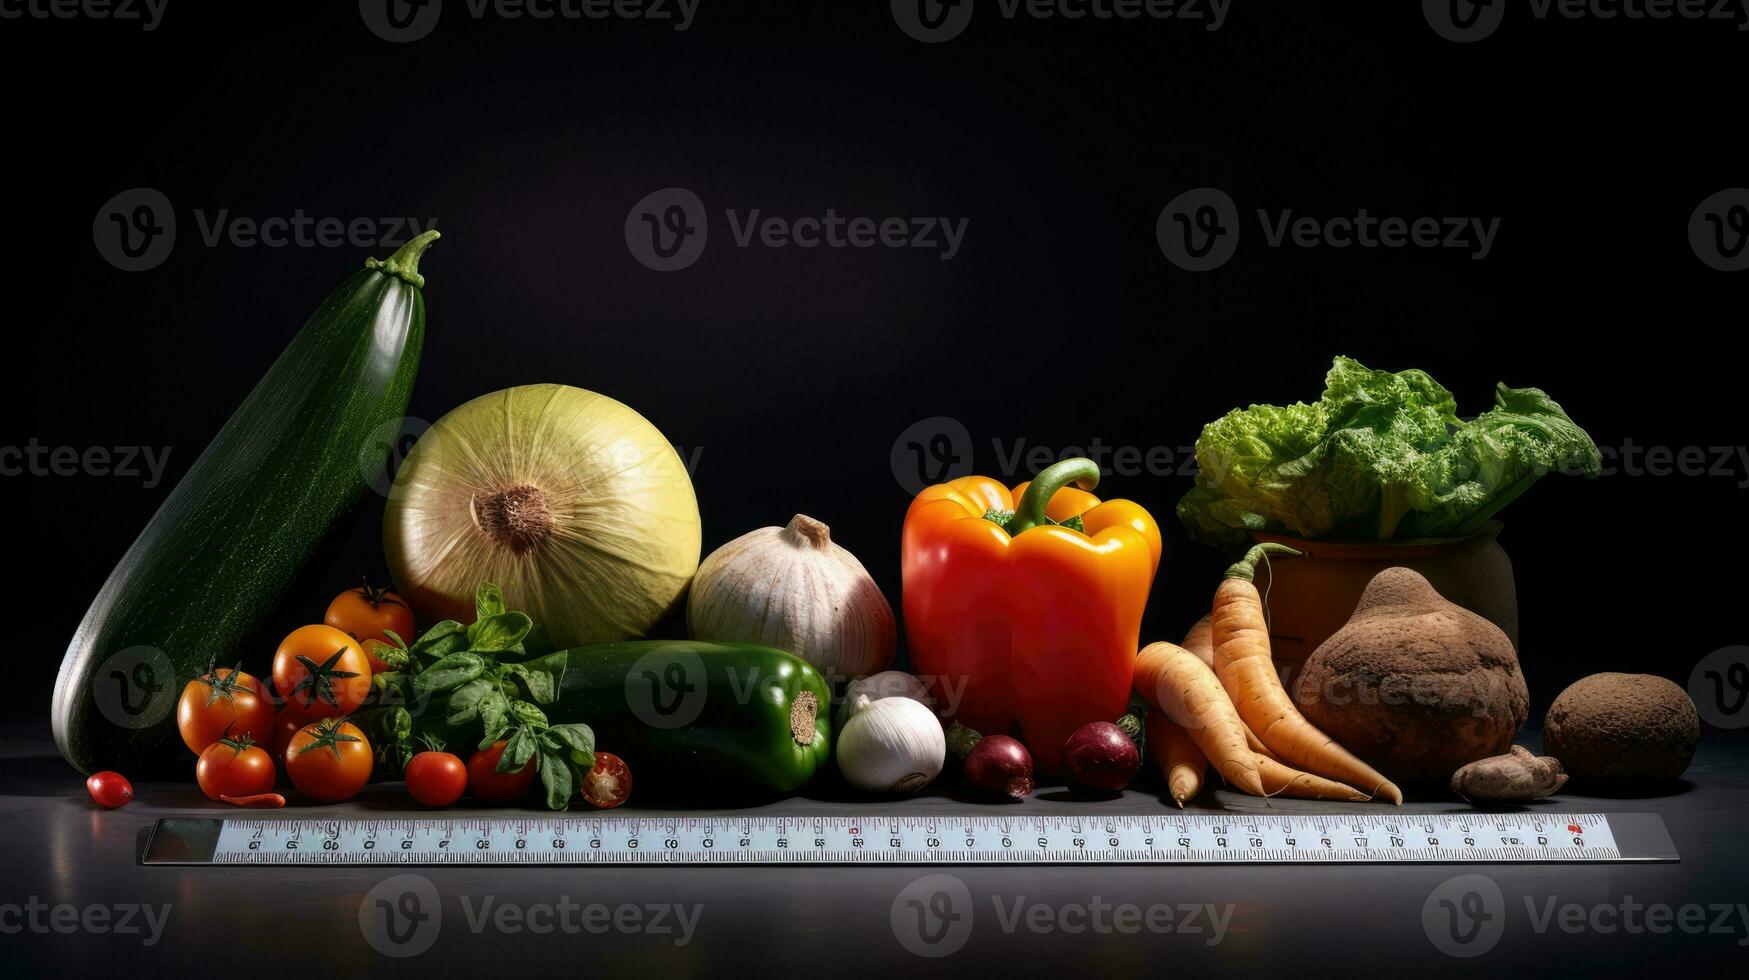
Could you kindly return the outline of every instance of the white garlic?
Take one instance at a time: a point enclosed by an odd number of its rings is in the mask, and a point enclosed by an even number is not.
[[[839,734],[836,750],[839,769],[851,786],[867,791],[916,793],[940,774],[946,755],[945,733],[934,713],[922,703],[907,698],[893,697],[870,701],[864,694],[853,705],[851,717]]]
[[[738,537],[713,552],[700,567],[692,584],[687,611],[689,633],[695,640],[758,643],[790,652],[809,662],[828,679],[857,677],[883,670],[894,658],[896,627],[893,610],[860,561],[830,540],[827,525],[798,513],[786,527],[766,527]]]

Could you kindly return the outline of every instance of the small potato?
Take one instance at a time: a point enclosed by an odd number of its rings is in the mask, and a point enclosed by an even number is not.
[[[1545,798],[1560,789],[1568,779],[1559,761],[1552,757],[1537,757],[1521,746],[1513,744],[1509,753],[1474,761],[1458,769],[1452,776],[1451,787],[1454,793],[1467,800],[1512,801],[1531,801]]]

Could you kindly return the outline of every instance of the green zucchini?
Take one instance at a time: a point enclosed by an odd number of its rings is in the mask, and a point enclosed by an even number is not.
[[[238,647],[268,616],[304,565],[368,488],[365,474],[386,466],[389,447],[382,430],[405,416],[423,342],[425,318],[418,261],[438,233],[427,230],[384,261],[370,260],[327,298],[260,380],[159,509],[107,579],[71,641],[57,679],[52,705],[52,727],[57,746],[68,762],[85,773],[110,767],[132,773],[161,771],[182,752],[173,707],[182,687],[215,660],[226,665],[242,657]]]

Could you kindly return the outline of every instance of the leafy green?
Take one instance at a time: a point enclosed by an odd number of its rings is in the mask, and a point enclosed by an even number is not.
[[[1423,371],[1372,371],[1351,358],[1337,357],[1327,375],[1324,395],[1318,402],[1236,409],[1205,427],[1197,443],[1198,483],[1178,504],[1178,515],[1194,540],[1224,549],[1241,546],[1252,531],[1283,532],[1306,538],[1376,538],[1445,536],[1472,533],[1544,474],[1559,470],[1597,476],[1602,461],[1594,442],[1542,390],[1498,385],[1495,408],[1468,422],[1457,416],[1455,397]]]

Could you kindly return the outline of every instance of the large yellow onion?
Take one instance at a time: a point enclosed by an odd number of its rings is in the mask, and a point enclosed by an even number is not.
[[[397,474],[385,517],[384,546],[394,584],[426,623],[446,618],[472,622],[475,587],[487,580],[502,588],[509,608],[525,610],[559,648],[640,637],[678,603],[698,565],[701,540],[700,517],[689,475],[672,445],[640,414],[612,398],[569,386],[546,384],[516,387],[474,399],[444,416],[419,439]]]

